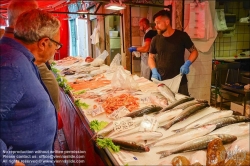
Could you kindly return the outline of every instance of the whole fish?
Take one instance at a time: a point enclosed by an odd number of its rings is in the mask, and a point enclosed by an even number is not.
[[[250,118],[245,116],[229,116],[231,117],[226,117],[218,119],[213,120],[202,125],[213,124],[217,125],[216,126],[216,128],[214,129],[216,129],[232,124],[242,122],[250,122]]]
[[[164,112],[169,110],[183,103],[185,103],[189,101],[194,100],[194,98],[192,97],[185,97],[183,98],[182,98],[178,100],[177,100],[174,102],[173,102],[166,107],[161,110],[160,112]]]
[[[181,112],[181,114],[180,114],[173,119],[167,124],[162,127],[167,130],[168,129],[174,124],[186,118],[195,112],[209,106],[207,103],[199,103],[201,104],[196,104],[192,106],[188,107]]]
[[[169,87],[162,83],[161,83],[159,84],[158,84],[157,88],[160,93],[164,96],[171,102],[172,102],[176,101],[175,96],[175,95],[169,88]]]
[[[162,107],[166,107],[168,105],[168,101],[167,98],[166,98],[159,92],[152,92],[149,97],[150,100],[153,104],[158,105]]]
[[[140,117],[144,115],[146,115],[152,113],[157,112],[163,109],[162,108],[162,107],[154,105],[150,105],[152,106],[147,106],[140,109],[136,111],[134,111],[124,116],[125,117],[132,117],[130,118]]]
[[[191,151],[204,149],[207,148],[208,143],[217,138],[220,138],[224,144],[230,143],[236,140],[237,138],[236,136],[230,135],[219,134],[217,135],[207,135],[193,139],[182,144],[172,149],[163,151],[157,152],[157,154],[161,154],[161,158],[169,156],[169,155],[178,153]]]
[[[234,133],[235,136],[239,137],[244,135],[249,134],[250,124],[250,122],[240,122],[242,123],[237,123],[226,126],[223,127],[213,131],[214,132],[209,133],[209,135],[218,134],[229,134]],[[238,132],[235,132],[236,131]]]
[[[139,132],[131,134],[130,134],[114,138],[117,140],[124,141],[128,141],[128,142],[132,141],[137,142],[147,140],[152,140],[157,139],[163,136],[164,135],[160,132]]]
[[[209,103],[207,101],[203,100],[193,100],[186,102],[176,106],[177,107],[172,108],[175,109],[184,109],[195,104],[202,103]]]
[[[168,137],[163,138],[154,142],[147,146],[150,146],[148,147],[155,146],[159,146],[167,144],[180,144],[193,139],[199,137],[203,136],[209,133],[215,129],[216,125],[209,125],[205,126],[197,128],[187,129],[181,132],[175,134]]]
[[[165,112],[161,112],[158,114],[154,116],[157,120],[159,123],[159,125],[162,125],[160,124],[170,120],[174,118],[178,115],[184,110],[180,109],[173,109]]]
[[[204,116],[197,120],[182,128],[175,130],[176,132],[180,132],[179,131],[195,127],[197,127],[201,126],[201,125],[211,121],[217,119],[225,117],[228,117],[232,115],[233,113],[233,111],[229,110],[225,111],[221,111],[213,112]]]
[[[141,144],[137,144],[136,142],[130,142],[124,141],[113,139],[112,138],[112,142],[116,145],[120,146],[120,149],[127,150],[125,151],[141,152],[149,152],[150,150],[148,146],[145,146]]]

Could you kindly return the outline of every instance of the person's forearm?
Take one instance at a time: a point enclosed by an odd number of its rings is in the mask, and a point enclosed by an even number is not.
[[[149,54],[148,63],[148,64],[150,68],[150,69],[155,68],[156,68],[155,60],[154,55],[155,54]]]
[[[189,59],[192,63],[197,59],[198,55],[198,51],[196,50],[195,50],[191,52],[188,58],[188,61]]]
[[[137,47],[137,51],[143,53],[145,53],[149,51],[149,47],[145,46],[141,46],[143,47]]]

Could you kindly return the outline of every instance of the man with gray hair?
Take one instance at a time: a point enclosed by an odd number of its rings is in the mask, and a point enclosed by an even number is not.
[[[62,45],[60,43],[60,24],[59,20],[47,12],[38,9],[34,9],[23,13],[19,16],[14,29],[15,39],[4,37],[0,40],[0,48],[1,52],[0,61],[0,92],[1,90],[0,102],[0,165],[12,165],[17,160],[27,165],[54,165],[53,155],[53,144],[55,139],[57,127],[57,117],[56,110],[45,86],[41,80],[38,70],[34,63],[44,63],[49,60]]]
[[[4,36],[7,37],[14,38],[14,29],[18,16],[24,12],[30,10],[39,8],[36,0],[21,1],[19,0],[12,0],[9,5],[8,8],[7,12],[8,14],[8,19],[9,27],[5,27],[5,32]],[[34,63],[36,64],[39,70],[40,75],[42,80],[46,87],[57,110],[58,112],[59,110],[59,87],[55,77],[51,70],[50,71],[50,66],[48,62],[44,63],[40,63],[36,61]]]

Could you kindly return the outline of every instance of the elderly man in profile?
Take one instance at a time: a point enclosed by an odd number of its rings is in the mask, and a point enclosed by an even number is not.
[[[53,154],[53,144],[55,139],[57,127],[57,117],[56,110],[45,86],[41,80],[38,69],[34,63],[35,60],[38,63],[44,63],[50,59],[55,53],[58,48],[61,47],[60,40],[60,23],[58,19],[45,11],[34,9],[23,13],[19,16],[14,29],[14,33],[15,39],[4,37],[0,40],[0,48],[1,52],[0,59],[0,92],[1,90],[0,104],[0,165],[15,165],[17,160],[26,165],[54,165]],[[40,158],[42,154],[44,157]],[[53,157],[47,157],[51,155]]]
[[[4,35],[5,37],[14,38],[14,27],[16,23],[18,16],[24,12],[33,9],[37,9],[38,7],[37,1],[35,0],[28,0],[24,1],[16,0],[11,0],[7,10],[8,16],[8,20],[9,26],[7,27],[5,27],[5,31]],[[57,110],[58,112],[59,110],[59,88],[58,84],[54,75],[50,69],[50,64],[49,66],[48,62],[44,63],[37,63],[36,61],[34,62],[38,68],[41,78],[46,87]]]

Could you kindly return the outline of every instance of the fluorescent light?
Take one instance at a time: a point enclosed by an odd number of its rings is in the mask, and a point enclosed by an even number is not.
[[[122,10],[126,8],[126,5],[117,3],[110,3],[104,6],[106,8],[104,9],[115,10]]]

